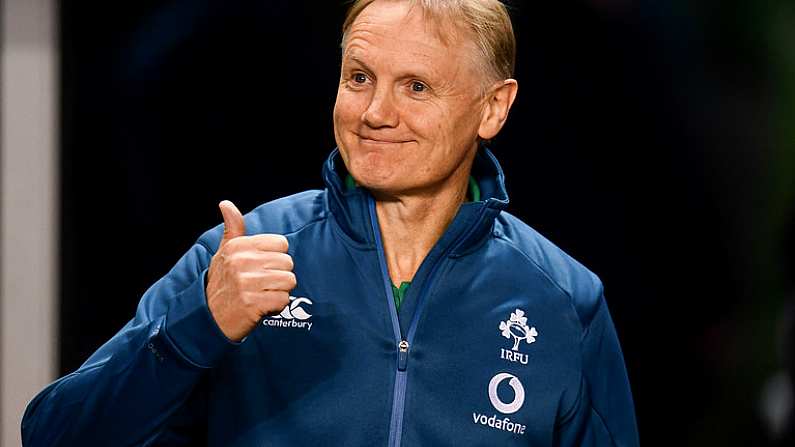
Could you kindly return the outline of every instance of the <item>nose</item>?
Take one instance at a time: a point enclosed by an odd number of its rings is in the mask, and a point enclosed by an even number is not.
[[[384,86],[379,86],[374,92],[369,104],[362,115],[362,121],[368,126],[372,128],[397,127],[399,123],[399,113],[395,106],[391,91]]]

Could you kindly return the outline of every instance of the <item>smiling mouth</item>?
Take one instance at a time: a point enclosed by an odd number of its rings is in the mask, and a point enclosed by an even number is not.
[[[377,140],[365,138],[361,138],[361,141],[368,144],[383,144],[381,145],[397,144],[404,143],[404,141],[397,141]]]
[[[377,138],[367,137],[357,134],[355,135],[363,142],[369,144],[380,144],[385,145],[406,143],[410,140],[399,140],[389,139]]]

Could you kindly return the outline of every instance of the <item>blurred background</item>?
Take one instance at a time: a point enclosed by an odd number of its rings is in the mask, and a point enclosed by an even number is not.
[[[505,171],[513,212],[602,277],[623,348],[635,400],[643,446],[793,446],[793,376],[795,280],[795,2],[728,0],[579,0],[542,2],[510,0],[518,41],[519,96],[507,125],[492,146]],[[132,317],[140,295],[169,269],[203,231],[221,222],[216,203],[230,198],[245,212],[261,203],[305,189],[322,187],[320,166],[334,145],[331,116],[338,81],[340,28],[346,7],[342,1],[232,0],[178,0],[100,1],[4,0],[2,36],[2,232],[0,396],[3,446],[17,445],[23,407],[46,383],[75,369]]]

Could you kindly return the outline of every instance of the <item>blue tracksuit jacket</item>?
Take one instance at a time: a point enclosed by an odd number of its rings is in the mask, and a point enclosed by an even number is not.
[[[278,233],[287,236],[298,282],[292,302],[280,315],[266,318],[241,344],[228,341],[213,320],[206,303],[204,276],[222,237],[221,225],[205,233],[168,273],[144,293],[134,318],[77,370],[46,387],[28,406],[22,424],[23,443],[27,446],[371,446],[637,446],[638,438],[630,390],[619,344],[598,278],[504,209],[508,203],[502,171],[493,155],[486,148],[479,150],[472,173],[480,185],[483,201],[466,203],[420,267],[398,312],[394,306],[373,199],[364,188],[346,189],[339,174],[341,159],[335,150],[324,166],[325,191],[309,191],[264,204],[245,216],[248,233]]]

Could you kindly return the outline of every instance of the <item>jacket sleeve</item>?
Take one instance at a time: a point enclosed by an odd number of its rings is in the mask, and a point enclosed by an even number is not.
[[[579,394],[575,405],[556,430],[556,445],[563,446],[604,447],[634,447],[639,445],[638,435],[631,392],[622,354],[617,335],[604,297],[600,295],[595,313],[588,326],[584,328],[581,345],[582,371]]]
[[[168,445],[183,445],[191,440],[181,434],[168,432],[172,420],[182,424],[187,414],[196,417],[190,406],[196,401],[190,397],[207,370],[217,364],[226,353],[237,345],[227,339],[215,323],[206,302],[204,280],[212,253],[200,239],[179,261],[171,271],[152,286],[141,299],[135,317],[112,338],[95,352],[79,369],[49,385],[29,403],[22,421],[22,438],[24,446],[67,446],[83,445],[102,446],[163,445],[163,439],[169,439]]]

